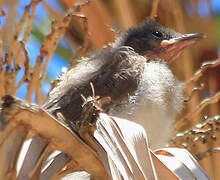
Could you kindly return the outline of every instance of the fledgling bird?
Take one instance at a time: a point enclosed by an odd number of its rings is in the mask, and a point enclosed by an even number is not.
[[[96,94],[102,97],[111,97],[111,103],[109,106],[109,114],[128,119],[139,123],[146,129],[150,142],[152,148],[161,147],[165,145],[172,134],[173,125],[176,114],[183,108],[183,84],[176,79],[169,67],[170,63],[186,48],[193,44],[204,35],[196,33],[183,35],[172,30],[164,27],[151,18],[147,18],[141,25],[130,29],[118,37],[110,50],[103,50],[94,54],[88,58],[82,58],[77,66],[65,73],[59,78],[59,82],[55,88],[51,91],[49,101],[43,107],[55,116],[60,112],[65,118],[67,122],[74,124],[79,120],[82,110],[82,99],[80,95],[91,96],[91,92],[90,81],[94,86]]]

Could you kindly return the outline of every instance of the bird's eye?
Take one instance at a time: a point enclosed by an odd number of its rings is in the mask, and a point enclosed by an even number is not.
[[[152,35],[156,37],[156,38],[160,38],[164,35],[162,33],[158,31],[154,31],[153,33],[152,31]]]

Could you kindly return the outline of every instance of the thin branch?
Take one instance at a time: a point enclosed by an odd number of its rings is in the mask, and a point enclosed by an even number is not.
[[[187,102],[191,102],[190,101],[195,94],[195,93],[200,91],[204,89],[205,85],[204,87],[204,84],[201,84],[200,87],[197,87],[193,88],[193,89],[187,99],[184,100],[184,102],[189,103]]]
[[[89,5],[89,4],[91,1],[92,0],[87,0],[84,2],[79,2],[74,4],[73,8],[70,9],[70,12],[79,12],[80,11],[82,7]]]
[[[4,94],[5,96],[5,76],[4,69],[3,54],[3,46],[2,33],[2,29],[0,26],[0,83],[1,81],[0,90],[0,99]],[[0,9],[0,16],[5,16],[6,14],[6,12],[2,9]]]
[[[214,153],[220,152],[220,147],[217,147],[210,149],[204,152],[201,152],[194,155],[195,156],[197,160],[201,160],[205,157],[209,155],[212,155]]]
[[[0,26],[0,83],[1,81],[0,90],[0,97],[4,95],[5,93],[5,76],[3,66],[4,66],[3,59],[3,49],[2,34],[2,29]]]
[[[85,15],[77,14],[72,15],[77,18],[79,18],[83,20],[83,30],[85,35],[84,42],[82,46],[78,51],[77,49],[77,52],[75,56],[71,61],[70,64],[70,68],[74,66],[76,62],[77,59],[85,53],[88,47],[89,41],[88,25],[88,20],[86,16]]]
[[[72,18],[70,15],[66,15],[63,20],[59,22],[55,22],[52,27],[52,31],[50,35],[45,39],[44,46],[45,44],[43,51],[45,51],[47,55],[46,58],[45,62],[42,68],[42,76],[39,78],[38,83],[40,85],[42,82],[46,77],[46,72],[49,62],[51,59],[55,51],[59,41],[62,39],[70,22]],[[41,86],[39,86],[37,88],[37,98],[38,100],[41,98],[39,98],[41,90]]]
[[[50,34],[46,37],[42,46],[41,47],[40,55],[38,56],[34,71],[32,78],[28,87],[28,91],[26,99],[30,102],[31,100],[31,98],[35,90],[37,89],[37,97],[38,101],[40,98],[39,98],[41,90],[39,89],[42,82],[45,78],[46,76],[46,72],[49,62],[55,51],[59,41],[62,39],[70,22],[71,22],[72,16],[72,11],[71,13],[66,15],[62,20],[58,21],[54,21],[52,24],[52,29]],[[43,63],[43,59],[46,58],[44,64]],[[41,73],[41,78],[40,76]]]
[[[153,0],[152,4],[152,8],[151,12],[150,17],[154,19],[157,17],[158,6],[159,4],[159,0]]]
[[[25,73],[21,80],[20,80],[18,84],[15,88],[15,91],[17,91],[17,89],[21,87],[25,81],[29,79],[29,70],[30,72],[29,65],[30,59],[27,51],[25,47],[24,41],[23,43],[21,40],[20,44],[21,42],[21,47],[24,53],[25,59],[24,65],[24,69]]]
[[[39,77],[35,79],[38,81],[36,84],[32,83],[31,89],[28,93],[27,100],[31,101],[30,100],[35,88],[33,87],[37,85],[36,98],[38,102],[39,103],[42,98],[40,97],[42,94],[41,90],[41,86],[40,86],[42,82],[46,77],[46,71],[50,60],[54,53],[59,42],[63,37],[73,17],[79,17],[83,19],[84,27],[84,31],[88,33],[88,29],[87,18],[84,16],[75,14],[75,12],[80,10],[83,6],[87,5],[91,1],[87,1],[82,3],[75,4],[73,8],[71,8],[67,15],[65,15],[63,19],[59,21],[54,21],[52,25],[52,30],[50,34],[46,37],[41,49],[42,50],[40,51],[45,53],[46,57],[45,63],[40,65],[42,70],[41,73],[42,74],[40,78],[38,72],[36,75],[34,71],[34,76]],[[82,49],[83,53],[86,49],[88,45],[88,34],[85,39],[84,46]]]
[[[211,104],[217,103],[220,99],[220,92],[217,93],[213,96],[209,98],[204,99],[195,109],[195,110],[189,113],[182,119],[176,124],[176,128],[179,129],[183,125],[185,120],[190,119],[191,119],[197,115],[206,107]]]
[[[42,1],[42,4],[52,17],[57,20],[61,20],[63,18],[59,15],[61,14],[59,14],[54,10],[55,9],[51,7],[46,1]]]
[[[32,11],[30,15],[29,14],[29,19],[27,27],[27,29],[24,35],[23,42],[26,43],[29,37],[31,31],[34,18],[36,14],[36,11],[37,5],[39,1],[33,1],[32,6]]]
[[[37,1],[33,0],[32,3],[32,11],[29,16],[27,27],[27,28],[24,35],[23,41],[24,45],[28,40],[32,27],[34,18],[36,14],[36,10],[37,4],[39,1]],[[13,71],[12,88],[14,91],[16,84],[16,79],[18,71],[16,71],[16,67],[18,66],[19,60],[21,60],[22,55],[21,52],[22,54],[21,47],[21,43],[19,43],[18,51],[16,57],[14,61],[15,71]]]
[[[220,59],[218,59],[214,61],[208,61],[203,63],[199,70],[197,71],[196,72],[193,76],[193,77],[189,79],[186,83],[186,87],[185,85],[186,89],[187,89],[201,77],[208,69],[213,68],[214,68],[220,65]]]
[[[17,46],[15,46],[18,42],[17,38],[19,38],[17,37],[21,34],[22,30],[22,26],[23,27],[25,23],[27,18],[28,18],[29,12],[30,9],[34,0],[32,0],[30,4],[25,7],[25,10],[22,17],[21,18],[20,22],[16,25],[16,31],[12,41],[9,47],[10,47],[8,51],[8,60],[7,64],[9,68],[11,65],[15,50],[15,47]]]
[[[183,132],[178,133],[170,140],[169,144],[170,146],[174,145],[175,147],[179,147],[189,148],[195,145],[195,143],[199,141],[203,143],[203,144],[207,142],[209,141],[207,140],[216,140],[217,132],[219,132],[220,128],[220,116],[214,116],[214,117],[207,119],[205,122],[197,124],[192,128]]]
[[[38,56],[37,61],[34,68],[34,72],[31,77],[28,85],[28,90],[26,98],[28,102],[29,101],[30,102],[36,86],[40,86],[40,84],[37,84],[38,79],[41,71],[41,65],[43,61],[44,55],[44,53],[40,52],[42,53]]]
[[[24,35],[23,40],[22,40],[24,44],[27,42],[32,28],[34,18],[36,14],[37,3],[38,3],[37,1],[33,1],[32,6],[32,11],[30,15],[29,16],[28,25],[27,23],[27,28]],[[20,49],[17,56],[16,54],[15,65],[16,66],[18,62],[19,57],[20,58],[21,53]]]

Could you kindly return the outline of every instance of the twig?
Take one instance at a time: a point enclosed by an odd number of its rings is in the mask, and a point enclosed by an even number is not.
[[[197,71],[196,72],[193,76],[193,77],[189,79],[186,83],[186,89],[187,89],[200,78],[203,74],[205,72],[209,69],[212,68],[214,68],[220,65],[220,59],[218,59],[214,61],[208,61],[203,63],[199,70]]]
[[[205,86],[204,86],[203,82],[200,86],[201,87],[197,87],[193,88],[193,89],[187,99],[184,100],[184,102],[188,103],[188,101],[189,103],[196,91],[197,92],[203,90]]]
[[[17,92],[17,89],[21,87],[26,80],[29,80],[29,72],[30,74],[29,70],[30,72],[29,68],[29,64],[30,60],[27,50],[26,50],[24,42],[21,41],[20,44],[21,42],[21,47],[24,53],[25,59],[24,65],[24,69],[25,73],[23,77],[19,82],[15,89],[16,89]]]
[[[42,53],[38,56],[37,61],[34,68],[34,73],[32,75],[28,85],[28,90],[26,98],[28,102],[29,101],[30,102],[36,86],[40,86],[40,84],[37,84],[37,81],[39,77],[41,69],[41,65],[43,61],[44,55],[44,53]]]
[[[42,1],[42,4],[45,8],[50,14],[53,18],[57,20],[61,20],[63,18],[59,15],[61,14],[59,14],[54,10],[55,9],[51,7],[46,1]]]
[[[159,2],[159,0],[153,0],[152,4],[152,8],[151,12],[150,17],[154,19],[157,17],[157,13]]]
[[[44,64],[42,73],[41,82],[46,76],[46,71],[49,61],[53,55],[53,54],[55,51],[59,41],[63,38],[64,34],[66,31],[67,27],[68,27],[70,22],[72,18],[70,15],[66,15],[60,22],[55,22],[53,27],[52,28],[52,32],[48,37],[48,39],[46,38],[44,45],[48,44],[47,45],[44,49],[46,51],[47,57]]]
[[[214,153],[220,152],[220,147],[217,147],[210,149],[204,152],[201,152],[194,155],[195,156],[197,160],[201,160],[205,157],[209,155],[212,155]]]
[[[4,95],[5,93],[5,79],[4,75],[5,77],[3,66],[4,66],[3,59],[3,49],[2,34],[2,30],[0,26],[0,83],[1,81],[0,90],[0,97]]]
[[[68,15],[64,17],[63,20],[62,20],[58,22],[55,21],[52,26],[52,30],[51,34],[48,35],[50,36],[47,36],[41,50],[46,53],[46,59],[44,64],[42,68],[42,76],[39,78],[38,83],[40,85],[42,82],[46,77],[46,72],[49,62],[55,51],[59,41],[63,38],[64,34],[66,31],[67,27],[68,27],[70,22],[72,18],[71,15]],[[40,98],[39,98],[41,90],[40,91],[41,86],[39,86],[37,88],[37,97],[38,101]]]
[[[204,99],[195,109],[195,110],[189,113],[182,119],[176,124],[176,128],[178,129],[183,125],[184,121],[188,119],[192,119],[193,117],[197,115],[208,105],[213,104],[218,102],[220,98],[220,92],[217,93],[213,96],[209,98]]]
[[[6,68],[5,75],[6,79],[5,86],[9,87],[8,88],[7,93],[14,94],[16,93],[16,83],[17,73],[19,72],[20,68],[20,67],[18,64],[19,60],[22,58],[21,53],[21,45],[18,40],[19,35],[22,33],[22,29],[28,18],[29,18],[27,29],[24,35],[24,43],[26,43],[30,34],[34,17],[36,12],[36,6],[39,1],[40,0],[32,0],[29,5],[26,6],[23,15],[20,20],[16,27],[16,31],[13,37],[12,41],[9,46],[8,55],[7,61],[5,61],[7,65]],[[17,53],[14,62],[14,67],[15,68],[11,69],[11,65],[15,55],[15,53]],[[32,8],[32,12],[30,13],[31,8]]]
[[[87,4],[91,1],[87,1],[82,3],[75,4],[73,8],[71,8],[69,12],[65,15],[63,19],[59,21],[54,21],[52,25],[52,30],[50,34],[46,37],[41,49],[41,55],[44,53],[46,57],[47,55],[45,62],[43,66],[42,65],[43,60],[41,58],[40,62],[41,61],[40,65],[42,70],[42,74],[40,78],[36,78],[40,76],[38,67],[35,69],[37,69],[37,73],[35,75],[35,70],[34,72],[33,79],[39,82],[33,83],[29,86],[30,90],[28,92],[27,99],[29,102],[34,91],[36,84],[38,84],[36,94],[36,98],[39,104],[40,99],[43,99],[38,96],[42,96],[41,87],[40,85],[45,78],[46,76],[46,72],[49,62],[55,51],[58,43],[63,37],[73,17],[79,17],[83,19],[83,23],[85,24],[84,29],[87,33],[88,29],[87,20],[86,16],[74,14],[75,12],[80,10],[82,6],[88,5]],[[83,52],[87,49],[88,42],[86,39],[85,44],[85,45],[82,50]],[[43,58],[44,56],[40,56]]]
[[[24,36],[23,41],[24,45],[28,40],[32,27],[33,21],[36,14],[36,10],[37,4],[39,1],[37,1],[33,0],[32,3],[32,12],[30,13],[28,22],[27,27],[27,31],[26,29]],[[15,68],[18,66],[19,60],[21,60],[22,54],[20,53],[22,53],[21,49],[21,45],[20,44],[22,43],[19,43],[18,51],[16,57],[14,61],[14,64]],[[16,71],[16,68],[14,72],[13,70],[12,88],[13,90],[17,89],[15,88],[16,84],[16,79],[18,71]]]
[[[215,116],[213,117],[208,119],[204,122],[196,125],[192,128],[183,132],[177,133],[175,137],[172,138],[169,144],[170,145],[175,145],[175,147],[179,147],[190,148],[190,146],[188,145],[194,146],[197,141],[201,141],[202,143],[206,143],[208,139],[215,140],[216,140],[216,132],[220,130],[220,116]]]
[[[26,31],[25,32],[23,40],[22,40],[24,44],[27,42],[31,31],[34,18],[36,14],[37,2],[35,1],[33,1],[32,6],[32,11],[30,15],[29,14],[29,19]],[[18,54],[15,59],[15,66],[17,65],[18,61],[18,60],[20,56],[21,51],[19,51]]]
[[[23,25],[25,24],[26,20],[28,17],[29,11],[31,7],[34,0],[32,0],[30,4],[25,7],[25,10],[22,17],[21,18],[20,22],[18,23],[16,27],[16,31],[13,39],[10,45],[10,47],[8,51],[8,59],[7,63],[8,67],[10,67],[12,62],[13,56],[14,56],[15,46],[18,41],[17,39],[19,35],[20,33],[21,35]]]
[[[70,67],[69,68],[73,67],[74,66],[77,59],[85,53],[88,46],[89,41],[88,24],[88,20],[86,16],[81,14],[72,14],[72,16],[83,20],[83,30],[85,34],[84,42],[82,46],[78,51],[77,49],[77,52],[75,56],[71,61],[70,63]],[[80,3],[78,3],[74,4],[73,9],[75,9],[71,11],[75,12],[79,12],[83,6],[87,6],[91,1],[92,0],[87,0],[87,1]]]
[[[70,11],[75,12],[79,12],[83,6],[87,6],[91,1],[92,0],[87,0],[84,2],[75,3],[72,9],[70,9]]]
[[[52,28],[51,32],[45,39],[43,44],[41,48],[40,54],[37,59],[37,63],[36,63],[32,79],[28,87],[28,91],[26,99],[30,102],[32,95],[34,92],[36,88],[37,90],[37,99],[39,102],[40,98],[41,90],[41,86],[40,86],[42,82],[45,78],[46,76],[46,72],[49,62],[55,51],[58,43],[63,37],[65,32],[71,21],[73,12],[72,12],[68,14],[61,20],[59,21],[54,21],[52,24]],[[42,64],[45,57],[46,55],[46,58],[44,64]],[[40,73],[42,74],[40,78]]]
[[[73,16],[78,18],[83,19],[83,30],[85,34],[84,42],[82,46],[78,51],[77,49],[77,52],[75,56],[71,61],[70,63],[70,67],[68,68],[72,68],[75,64],[77,59],[85,53],[88,47],[89,40],[88,25],[88,20],[86,16],[79,14],[74,14]]]

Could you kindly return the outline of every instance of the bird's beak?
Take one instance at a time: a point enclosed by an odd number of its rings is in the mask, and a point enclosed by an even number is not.
[[[173,60],[174,60],[180,55],[182,51],[196,42],[201,39],[207,36],[203,35],[205,34],[197,33],[192,33],[190,34],[185,34],[178,37],[167,40],[160,41],[162,42],[160,43],[161,49],[160,56],[163,60],[164,59],[169,63],[173,62]]]

